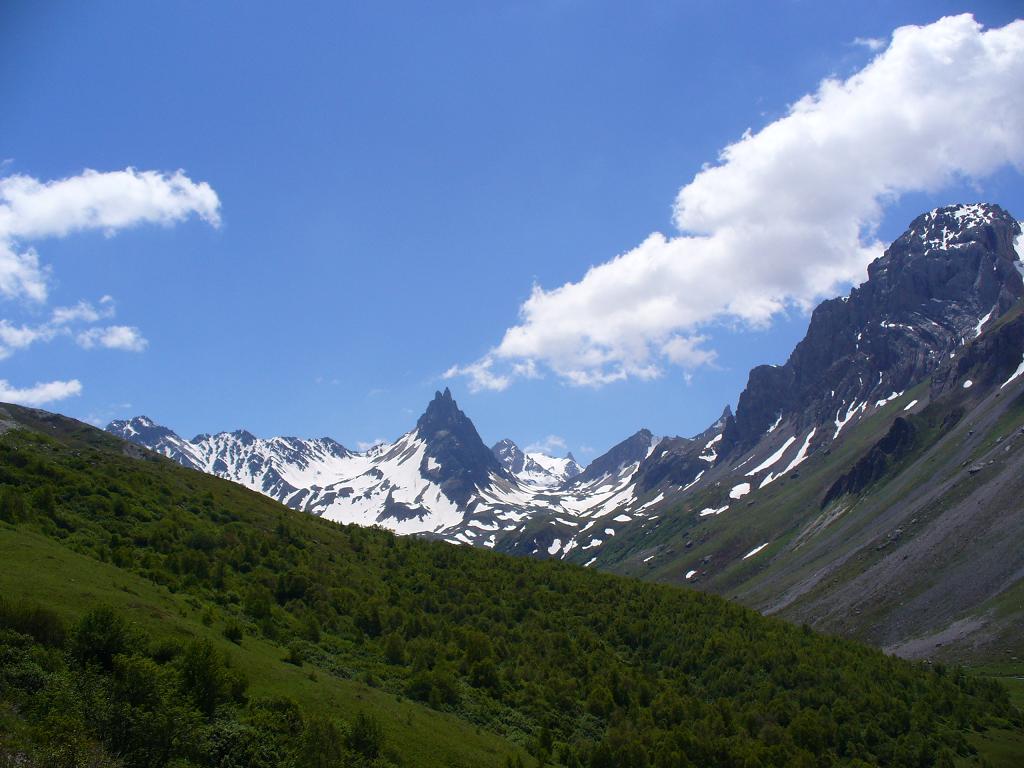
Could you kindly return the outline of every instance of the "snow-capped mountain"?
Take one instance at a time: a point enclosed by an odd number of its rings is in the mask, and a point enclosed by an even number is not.
[[[525,453],[511,440],[505,439],[493,445],[491,450],[505,469],[514,475],[522,484],[538,488],[555,488],[580,474],[584,470],[570,453],[560,459],[538,452]]]
[[[169,457],[187,467],[227,478],[286,503],[301,489],[317,485],[349,470],[359,457],[328,437],[308,440],[292,437],[258,438],[245,430],[198,435],[191,440],[185,440],[169,429],[157,424],[144,415],[128,420],[110,422],[107,431]]]
[[[514,536],[517,547],[550,555],[567,553],[580,544],[572,534],[561,537],[558,546],[542,532],[534,537],[528,533],[534,521],[556,515],[564,524],[586,531],[608,516],[604,531],[630,520],[625,513],[638,506],[633,487],[633,474],[657,441],[645,430],[612,449],[584,471],[570,455],[560,459],[537,453],[524,453],[510,441],[501,441],[494,450],[486,448],[469,418],[460,410],[448,389],[437,393],[413,429],[393,442],[378,445],[363,453],[353,452],[329,438],[308,440],[292,437],[258,438],[246,431],[204,434],[187,441],[144,416],[111,423],[106,430],[169,457],[190,468],[221,476],[274,498],[291,507],[342,522],[384,526],[398,533],[430,535],[452,541],[493,547]]]
[[[868,280],[845,296],[821,303],[812,314],[807,333],[785,364],[753,368],[734,414],[728,407],[711,426],[695,437],[668,437],[655,442],[636,464],[624,488],[631,506],[614,517],[627,526],[583,543],[574,520],[551,515],[541,536],[534,527],[508,537],[501,547],[507,551],[533,553],[537,543],[552,542],[552,553],[586,564],[618,563],[624,548],[637,546],[663,523],[665,514],[690,516],[710,531],[721,517],[756,504],[766,490],[797,481],[811,456],[830,453],[864,421],[888,418],[895,407],[905,414],[920,413],[931,401],[929,391],[907,395],[928,380],[964,379],[947,371],[976,355],[972,342],[998,323],[1024,296],[1020,262],[1013,245],[1021,230],[1015,219],[997,205],[982,204],[943,207],[922,215],[868,269]],[[598,476],[629,440],[594,462],[562,491]],[[630,440],[646,445],[650,434],[639,433]],[[704,569],[691,568],[691,579],[698,578]],[[1018,352],[1015,346],[1002,355],[1008,359]]]

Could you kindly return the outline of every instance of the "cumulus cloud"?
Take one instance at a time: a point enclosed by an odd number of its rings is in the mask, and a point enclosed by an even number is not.
[[[54,381],[43,383],[38,383],[32,387],[18,388],[11,386],[7,380],[0,379],[0,401],[14,403],[29,406],[38,406],[79,395],[82,390],[81,383],[76,379],[65,381]]]
[[[214,226],[220,224],[219,199],[209,183],[192,181],[180,170],[172,174],[129,169],[103,173],[88,169],[78,176],[46,182],[24,175],[11,175],[0,178],[0,294],[9,298],[22,297],[35,301],[45,301],[48,291],[48,268],[41,264],[37,251],[25,243],[52,237],[63,237],[77,231],[100,230],[111,235],[122,229],[146,223],[169,225],[195,215]]]
[[[357,450],[362,453],[368,451],[373,448],[387,442],[382,438],[377,438],[370,441],[357,441]]]
[[[26,325],[17,326],[4,319],[0,319],[0,359],[4,359],[10,356],[14,351],[26,348],[38,341],[46,341],[52,338],[55,332],[52,328],[44,325],[35,327]]]
[[[500,343],[475,362],[450,368],[445,376],[468,376],[471,389],[504,389],[523,371],[549,370],[570,384],[596,386],[627,378],[654,378],[669,364],[691,369],[715,359],[699,329],[724,321],[763,327],[788,306],[810,307],[814,301],[864,277],[866,266],[883,248],[874,235],[886,204],[911,191],[936,191],[958,179],[978,180],[1007,165],[1024,170],[1024,20],[986,31],[968,14],[895,30],[890,43],[868,65],[846,80],[829,79],[791,106],[787,115],[723,148],[715,165],[705,167],[678,193],[674,209],[677,236],[654,233],[635,248],[587,271],[581,279],[550,290],[536,286],[521,307],[519,322],[506,331]]]

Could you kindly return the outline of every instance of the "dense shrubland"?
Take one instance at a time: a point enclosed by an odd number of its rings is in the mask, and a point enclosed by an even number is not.
[[[124,618],[106,607],[93,608],[69,631],[56,614],[43,608],[0,598],[0,765],[88,767],[190,765],[253,767],[355,765],[390,766],[383,754],[384,740],[379,726],[370,714],[362,714],[350,725],[305,715],[291,699],[247,699],[247,680],[207,641],[153,642],[138,633]]]
[[[600,574],[559,563],[518,559],[309,518],[226,482],[179,468],[162,459],[127,457],[116,441],[85,429],[54,437],[19,430],[0,437],[0,524],[37,530],[76,551],[134,573],[203,605],[203,621],[242,646],[258,635],[280,645],[282,663],[306,665],[320,674],[359,679],[384,691],[417,700],[525,745],[539,761],[567,766],[947,765],[970,751],[964,732],[993,725],[1020,727],[1020,716],[997,684],[940,666],[913,665],[867,648],[765,618],[713,596]],[[402,760],[402,745],[389,743],[370,713],[349,724],[308,716],[292,701],[247,698],[244,681],[224,658],[200,643],[161,646],[134,635],[126,618],[92,612],[68,631],[44,611],[7,603],[1,642],[3,714],[37,750],[75,749],[130,766],[267,764],[340,765]],[[120,641],[94,629],[120,626]],[[244,749],[249,763],[225,761]],[[153,728],[172,735],[150,742]],[[315,757],[301,750],[327,744]]]

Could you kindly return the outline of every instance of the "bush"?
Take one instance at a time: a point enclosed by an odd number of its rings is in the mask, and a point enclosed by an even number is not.
[[[10,523],[16,523],[24,521],[26,517],[26,509],[24,499],[19,491],[15,488],[7,486],[0,491],[0,519]]]
[[[285,662],[298,666],[302,666],[306,658],[306,649],[305,644],[301,641],[293,641],[289,643],[287,648],[288,652],[285,658]]]
[[[403,639],[398,633],[393,633],[388,636],[385,645],[385,658],[388,664],[397,665],[404,665],[406,660],[405,655],[405,644]]]
[[[21,602],[16,603],[4,597],[0,597],[0,628],[10,629],[32,637],[42,644],[53,647],[62,647],[66,639],[66,631],[63,622],[55,612],[36,605],[31,605]]]
[[[224,637],[236,645],[240,645],[244,634],[243,625],[236,619],[232,618],[227,621],[222,633]]]
[[[127,652],[135,643],[135,639],[127,624],[121,616],[108,607],[99,607],[89,612],[81,619],[74,632],[71,644],[72,656],[82,664],[96,664],[108,671],[112,669],[114,656]]]
[[[361,711],[357,716],[346,738],[346,746],[352,751],[369,759],[373,759],[379,756],[383,748],[384,737],[382,728],[378,721],[371,715]]]
[[[299,752],[299,764],[305,768],[337,768],[343,764],[346,754],[343,736],[340,730],[333,721],[315,715],[307,720]]]
[[[182,693],[190,700],[197,709],[208,717],[212,716],[218,705],[233,700],[241,699],[247,685],[243,675],[229,668],[210,642],[203,640],[193,642],[186,646],[178,662]]]

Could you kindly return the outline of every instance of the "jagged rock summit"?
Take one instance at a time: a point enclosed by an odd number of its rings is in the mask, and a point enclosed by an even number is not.
[[[447,386],[443,392],[436,392],[435,396],[417,422],[416,433],[425,443],[431,476],[436,479],[444,494],[454,502],[464,504],[476,488],[489,484],[491,474],[504,475],[505,471],[492,452],[483,442],[471,420],[459,409]]]

